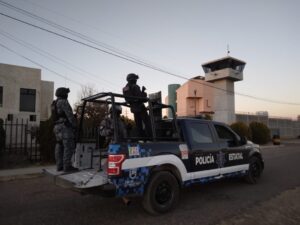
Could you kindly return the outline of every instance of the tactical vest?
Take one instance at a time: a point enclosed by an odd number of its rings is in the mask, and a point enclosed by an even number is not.
[[[66,118],[66,116],[64,112],[63,112],[59,114],[57,110],[57,100],[53,100],[52,104],[51,105],[51,117],[54,123],[58,121],[61,118]]]

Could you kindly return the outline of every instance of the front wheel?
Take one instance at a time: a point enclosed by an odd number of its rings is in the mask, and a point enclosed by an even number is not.
[[[247,174],[245,178],[246,182],[251,184],[255,184],[261,175],[263,169],[262,164],[260,159],[254,156],[255,157],[251,157],[249,161],[249,169]]]
[[[159,214],[164,213],[172,209],[177,204],[179,197],[179,185],[174,175],[169,172],[165,171],[161,171],[154,174],[149,183],[146,192],[144,196],[143,203],[144,209],[148,212],[152,214]]]

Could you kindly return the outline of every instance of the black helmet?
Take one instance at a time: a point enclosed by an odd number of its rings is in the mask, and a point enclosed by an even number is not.
[[[122,112],[122,107],[120,105],[116,105],[114,106],[116,113],[117,113],[121,114]],[[112,113],[112,107],[110,107],[109,112],[110,113]]]
[[[131,81],[139,79],[139,76],[133,73],[129,73],[131,74],[128,74],[126,79],[127,81]]]
[[[70,90],[69,88],[61,87],[59,88],[57,88],[55,93],[56,97],[58,97],[67,98],[68,96],[68,92],[69,94]]]

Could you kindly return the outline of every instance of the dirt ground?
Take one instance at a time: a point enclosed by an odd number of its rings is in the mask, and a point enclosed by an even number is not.
[[[300,225],[300,187],[294,189],[285,191],[279,195],[267,201],[263,202],[239,215],[227,219],[218,224],[220,225],[268,225],[272,224],[293,225]]]

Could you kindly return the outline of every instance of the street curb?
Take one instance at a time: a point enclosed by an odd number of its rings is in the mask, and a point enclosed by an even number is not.
[[[260,149],[268,149],[273,148],[277,149],[278,148],[284,147],[286,146],[282,144],[280,145],[268,145],[264,146],[260,145]]]
[[[30,179],[40,177],[43,175],[43,170],[46,169],[55,168],[55,165],[50,165],[52,166],[47,166],[31,167],[14,169],[0,170],[0,182],[11,181],[15,180]]]
[[[17,180],[30,179],[40,177],[44,175],[41,173],[30,173],[32,174],[28,174],[12,175],[4,176],[0,176],[0,182],[4,182]]]

